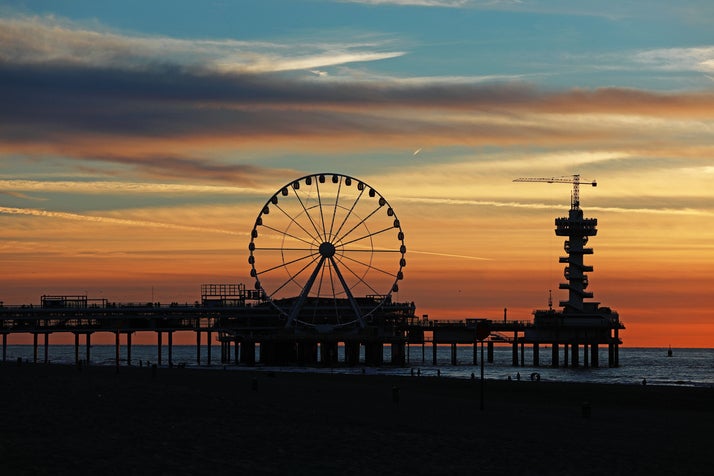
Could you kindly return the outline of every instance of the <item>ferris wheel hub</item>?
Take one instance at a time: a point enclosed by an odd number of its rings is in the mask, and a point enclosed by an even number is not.
[[[334,244],[331,243],[326,241],[322,243],[319,247],[319,251],[320,255],[326,258],[329,258],[334,256],[336,252],[336,248],[335,248]]]

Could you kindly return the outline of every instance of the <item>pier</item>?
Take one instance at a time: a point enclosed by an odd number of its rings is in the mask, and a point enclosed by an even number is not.
[[[473,346],[473,365],[477,364],[478,333],[486,329],[487,362],[493,362],[493,346],[512,346],[513,366],[542,365],[539,347],[545,344],[552,346],[550,366],[598,367],[598,345],[606,345],[610,348],[608,366],[618,366],[619,329],[623,327],[617,320],[593,321],[585,326],[579,321],[575,327],[583,332],[575,332],[570,322],[555,318],[537,326],[536,321],[494,320],[490,319],[438,320],[415,316],[414,303],[387,303],[368,327],[327,333],[286,330],[279,315],[255,293],[238,284],[212,284],[203,286],[201,300],[191,304],[116,304],[104,299],[95,300],[82,295],[60,296],[42,296],[40,305],[0,306],[0,333],[2,337],[2,360],[6,361],[9,338],[20,335],[32,336],[34,363],[49,362],[50,337],[54,335],[73,335],[75,362],[91,362],[92,335],[105,332],[114,336],[117,366],[123,360],[132,366],[132,337],[138,333],[154,333],[157,350],[156,364],[173,366],[173,347],[175,333],[192,333],[196,348],[196,365],[210,365],[215,361],[233,365],[376,366],[387,365],[406,366],[406,346],[421,346],[424,356],[428,347],[435,366],[437,346],[451,346],[451,364],[456,366],[456,346]],[[542,334],[558,328],[557,339],[544,342]],[[533,362],[524,360],[526,346],[532,346]],[[344,346],[343,361],[338,360],[337,346]],[[384,361],[384,349],[390,347],[390,361]],[[163,348],[167,349],[168,361],[162,360]],[[119,355],[123,345],[126,355]],[[201,350],[204,345],[207,352],[203,356]]]
[[[574,192],[568,217],[555,219],[556,235],[566,237],[564,248],[568,256],[560,258],[567,282],[559,285],[568,292],[568,299],[560,302],[560,309],[535,310],[533,321],[513,320],[486,318],[468,318],[456,321],[416,317],[416,304],[392,302],[392,294],[397,292],[407,266],[405,236],[396,213],[384,197],[372,187],[355,178],[335,173],[312,174],[289,182],[269,198],[260,211],[251,230],[248,260],[253,287],[240,283],[202,284],[200,297],[192,304],[116,303],[83,295],[43,295],[39,305],[0,306],[0,328],[3,362],[7,359],[8,336],[32,335],[34,362],[49,360],[50,335],[73,334],[75,362],[91,361],[92,336],[97,333],[111,333],[114,337],[116,366],[120,366],[122,341],[126,348],[126,362],[131,365],[132,337],[138,333],[155,333],[158,365],[173,365],[174,334],[191,332],[196,343],[196,365],[211,365],[213,344],[218,345],[221,364],[250,365],[358,366],[407,365],[408,346],[420,345],[425,360],[426,346],[431,345],[434,366],[439,345],[451,346],[451,365],[457,365],[457,346],[473,346],[473,363],[477,364],[477,344],[487,345],[487,360],[492,363],[494,345],[511,345],[513,366],[525,366],[525,348],[532,345],[533,367],[541,366],[541,346],[551,347],[551,367],[599,367],[599,346],[608,346],[608,367],[619,367],[619,331],[624,328],[616,311],[584,300],[594,295],[586,290],[592,266],[584,265],[583,257],[594,252],[586,246],[589,237],[597,234],[597,219],[583,217],[578,195],[579,175],[564,179],[522,179],[518,180],[573,183]],[[385,345],[390,347],[390,361],[384,362]],[[168,349],[168,362],[162,362],[162,348]],[[344,346],[344,361],[339,362],[339,346]],[[206,341],[207,355],[201,356],[202,342]],[[44,359],[39,359],[39,345],[44,347]]]

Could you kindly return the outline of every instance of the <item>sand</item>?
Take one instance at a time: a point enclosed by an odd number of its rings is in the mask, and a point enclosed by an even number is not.
[[[714,424],[714,388],[687,388],[486,380],[484,409],[480,410],[480,382],[433,377],[399,377],[363,375],[276,373],[214,369],[169,369],[94,367],[79,370],[72,366],[3,363],[0,367],[0,474],[30,474],[293,474],[318,475],[403,474],[556,475],[711,474]]]

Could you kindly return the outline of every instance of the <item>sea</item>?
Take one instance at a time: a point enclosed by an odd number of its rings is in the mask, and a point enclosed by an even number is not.
[[[580,366],[576,368],[550,367],[550,349],[540,348],[540,366],[534,367],[531,349],[526,348],[523,357],[524,366],[512,366],[512,348],[508,346],[495,346],[493,362],[483,362],[484,379],[535,380],[561,382],[585,382],[613,384],[714,387],[714,348],[674,348],[669,352],[670,348],[636,348],[620,347],[618,368],[608,368],[607,349],[600,349],[598,368]],[[204,343],[198,353],[196,345],[173,345],[172,350],[172,363],[189,369],[254,370],[325,373],[370,374],[409,376],[437,376],[466,379],[480,378],[481,352],[477,350],[478,364],[473,364],[473,346],[457,346],[456,365],[452,365],[451,346],[437,346],[437,364],[433,365],[432,346],[409,345],[405,366],[349,367],[338,365],[332,367],[318,366],[266,366],[259,364],[251,366],[220,363],[220,346],[211,346],[211,363],[208,362],[208,348]],[[131,345],[131,366],[158,365],[158,348],[154,345]],[[116,366],[116,350],[114,345],[91,345],[88,365]],[[47,349],[47,363],[52,364],[75,364],[75,350],[73,345],[50,345]],[[6,345],[5,354],[6,361],[35,362],[35,353],[32,345]],[[120,366],[128,365],[126,345],[120,345]],[[37,363],[45,363],[45,348],[40,344],[37,349]],[[162,345],[161,366],[168,366],[168,346]],[[384,347],[384,363],[391,361],[390,349],[388,345]],[[79,345],[79,359],[86,359],[86,347]],[[344,363],[344,349],[341,345],[338,350],[339,361]],[[260,359],[258,346],[256,358]]]

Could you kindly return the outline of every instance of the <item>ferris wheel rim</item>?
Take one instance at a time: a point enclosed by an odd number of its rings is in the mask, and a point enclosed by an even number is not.
[[[275,192],[265,203],[258,214],[251,233],[249,262],[251,266],[251,275],[255,280],[255,286],[284,318],[288,319],[287,325],[296,324],[316,327],[315,322],[305,321],[300,314],[306,300],[316,307],[329,298],[338,306],[348,300],[355,314],[344,320],[338,316],[332,327],[343,327],[357,323],[361,325],[398,290],[398,283],[403,277],[403,269],[406,265],[404,235],[401,224],[389,202],[374,187],[355,177],[335,172],[324,172],[305,175],[289,182]],[[281,235],[280,247],[257,247],[260,227]],[[384,249],[375,244],[375,238],[389,231],[397,231],[397,247]],[[261,276],[281,268],[289,277],[277,286],[266,286]],[[374,265],[377,256],[384,253],[397,255],[395,271],[387,270]],[[277,252],[280,256],[280,263],[261,270],[258,255],[263,252]],[[282,213],[288,222],[286,228],[282,229],[264,224],[272,209],[277,209],[276,213]],[[281,198],[292,197],[299,203],[300,216],[294,216],[279,207]],[[365,194],[378,203],[367,216],[361,216],[355,209]],[[387,210],[387,223],[392,220],[389,226],[372,230],[368,221],[381,210]],[[353,182],[359,192],[349,206],[340,202],[342,187],[352,187]],[[335,200],[324,203],[320,191],[320,184],[337,186]],[[370,272],[376,274],[390,283],[387,289],[378,290],[371,286],[367,277]],[[311,188],[314,182],[317,197],[302,197],[298,191],[302,184]],[[300,296],[287,298],[279,296],[286,286],[301,289]],[[372,291],[370,295],[354,297],[351,290],[366,288]],[[321,294],[323,285],[331,288],[332,292]],[[368,296],[375,301],[374,305],[364,304]],[[289,241],[300,245],[288,248],[285,244]],[[363,235],[349,236],[359,228]],[[294,299],[301,301],[296,312]],[[307,206],[302,199],[315,201]],[[288,257],[288,253],[300,253],[295,257]],[[315,296],[312,288],[318,280]],[[354,224],[347,222],[356,219]]]

